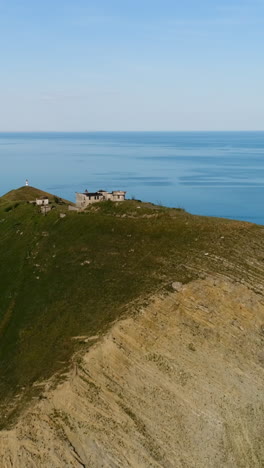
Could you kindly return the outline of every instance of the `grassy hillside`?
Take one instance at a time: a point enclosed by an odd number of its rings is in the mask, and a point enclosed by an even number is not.
[[[35,201],[36,198],[45,197],[45,196],[49,197],[51,203],[57,202],[61,202],[65,203],[72,204],[72,203],[66,200],[60,198],[56,196],[31,186],[23,186],[15,190],[9,192],[0,198],[0,205],[16,203],[21,202],[26,202]]]
[[[27,398],[37,392],[34,383],[50,377],[56,372],[60,373],[69,365],[70,357],[80,344],[71,338],[82,335],[96,335],[104,332],[111,323],[129,309],[131,302],[144,299],[159,289],[170,288],[172,281],[187,282],[207,273],[216,272],[253,284],[256,291],[263,278],[263,228],[255,225],[221,219],[193,216],[183,211],[130,201],[118,205],[111,202],[104,202],[90,207],[85,213],[67,212],[66,205],[58,205],[46,216],[41,215],[36,207],[26,202],[40,193],[37,189],[23,187],[0,198],[0,279],[1,291],[0,314],[0,395],[3,426],[18,408],[14,397],[21,393]],[[60,218],[61,210],[66,213],[66,217]]]

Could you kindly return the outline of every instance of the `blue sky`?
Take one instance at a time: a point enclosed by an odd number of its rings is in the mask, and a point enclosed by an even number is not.
[[[0,0],[0,131],[78,131],[101,130],[264,130],[264,0],[257,0],[131,0],[52,0],[39,1],[33,0]]]

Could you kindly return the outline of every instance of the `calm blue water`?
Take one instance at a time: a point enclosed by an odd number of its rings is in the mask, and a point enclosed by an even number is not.
[[[0,134],[0,195],[25,183],[25,178],[29,179],[30,185],[52,192],[73,201],[75,191],[104,189],[108,190],[119,189],[127,190],[129,196],[173,207],[182,207],[191,213],[240,219],[264,224],[264,132],[186,132],[180,133],[168,132],[118,132],[114,133],[101,132],[97,133],[32,133],[24,134],[12,133]]]

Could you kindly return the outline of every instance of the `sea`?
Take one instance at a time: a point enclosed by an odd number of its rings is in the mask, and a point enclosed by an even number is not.
[[[155,203],[170,207],[183,208],[192,214],[230,218],[264,225],[264,132],[90,132],[86,133],[0,133],[0,195],[25,184],[25,180],[29,179],[29,184],[67,199],[75,201],[75,192],[103,190],[111,191],[118,189],[127,191],[127,197]]]

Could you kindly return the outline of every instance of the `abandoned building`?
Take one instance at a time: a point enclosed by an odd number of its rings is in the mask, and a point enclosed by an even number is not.
[[[125,191],[115,190],[117,191],[108,192],[104,190],[100,190],[96,192],[90,192],[86,189],[84,193],[76,193],[76,206],[80,208],[84,208],[91,204],[106,200],[109,200],[117,202],[124,201],[125,199],[126,193]]]
[[[51,204],[50,206],[48,197],[44,196],[44,197],[37,198],[35,204],[39,207],[42,214],[44,214],[48,213],[51,209]]]
[[[37,198],[36,201],[36,205],[38,206],[42,206],[49,205],[49,201],[48,197],[39,197],[41,198]]]

